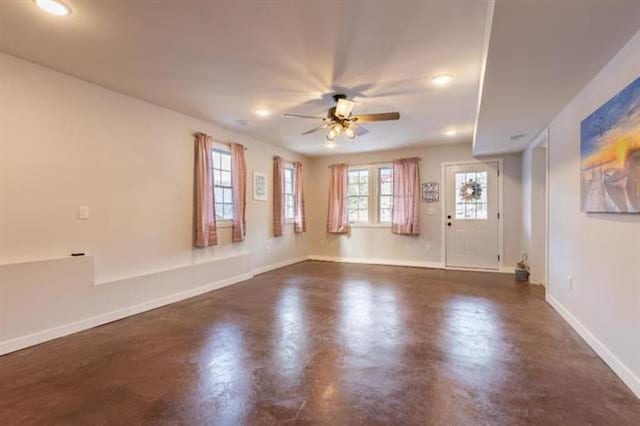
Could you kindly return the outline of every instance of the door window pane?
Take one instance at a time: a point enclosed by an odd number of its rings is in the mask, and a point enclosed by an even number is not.
[[[487,172],[463,172],[461,173],[455,173],[456,203],[455,218],[458,220],[486,220],[488,216],[487,179]]]

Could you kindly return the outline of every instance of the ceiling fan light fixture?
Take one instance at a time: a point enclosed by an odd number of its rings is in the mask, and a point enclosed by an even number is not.
[[[58,16],[65,16],[71,14],[71,8],[67,5],[60,1],[52,0],[35,0],[36,5],[42,10],[51,14]]]
[[[433,77],[432,82],[435,86],[439,87],[443,87],[447,85],[453,80],[453,76],[448,74],[442,74],[444,75],[440,75]]]
[[[343,132],[344,128],[342,124],[340,123],[336,123],[333,127],[334,132],[335,130],[336,136],[338,136]]]
[[[457,135],[457,131],[455,129],[452,129],[445,131],[445,135],[449,137],[453,137]]]
[[[356,104],[355,102],[347,99],[339,99],[336,106],[335,115],[340,117],[345,118],[349,117]]]
[[[254,114],[262,118],[264,118],[270,115],[272,113],[271,112],[268,108],[264,107],[259,107],[254,109]]]
[[[348,138],[351,139],[355,139],[357,134],[356,133],[355,129],[352,126],[345,128],[345,133]]]
[[[335,131],[332,129],[327,133],[326,138],[328,141],[332,142],[336,139],[337,135]]]

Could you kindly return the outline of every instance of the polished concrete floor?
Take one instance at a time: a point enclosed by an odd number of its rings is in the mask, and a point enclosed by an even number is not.
[[[143,424],[292,424],[503,425],[526,424],[557,425],[640,425],[640,402],[572,329],[545,303],[542,288],[514,283],[510,275],[392,267],[306,262],[264,274],[240,284],[15,353],[0,357],[0,424],[128,425]]]

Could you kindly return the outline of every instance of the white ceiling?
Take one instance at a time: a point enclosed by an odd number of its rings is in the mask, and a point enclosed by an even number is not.
[[[606,64],[640,28],[640,0],[498,0],[495,5],[476,133],[474,140],[474,151],[475,155],[520,151],[553,119]],[[510,137],[519,134],[525,135],[519,142],[510,141]]]
[[[307,155],[324,155],[420,145],[471,141],[476,116],[485,27],[489,0],[315,1],[108,0],[100,1],[66,0],[74,12],[68,17],[46,15],[27,0],[4,0],[0,2],[0,50],[80,78],[198,118],[202,118]],[[358,102],[355,113],[400,111],[400,122],[372,123],[366,127],[372,132],[353,143],[342,137],[334,150],[326,149],[323,132],[301,137],[300,133],[317,125],[314,121],[281,118],[280,113],[324,114],[331,105],[330,94],[343,91]],[[456,76],[450,87],[438,90],[429,83],[432,77],[445,72]],[[262,120],[251,113],[256,106],[268,106],[274,114]],[[447,139],[442,132],[452,127],[460,131],[457,137]],[[254,124],[248,128],[239,125],[237,120],[251,120]]]

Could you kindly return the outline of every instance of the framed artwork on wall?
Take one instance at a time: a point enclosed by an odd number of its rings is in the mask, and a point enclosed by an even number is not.
[[[588,213],[640,213],[640,77],[622,90],[581,122],[580,137],[581,171],[581,211]]]
[[[253,172],[253,199],[260,201],[267,201],[267,175],[259,172]]]
[[[435,203],[439,202],[439,184],[436,182],[427,182],[422,184],[422,201],[426,203]]]

